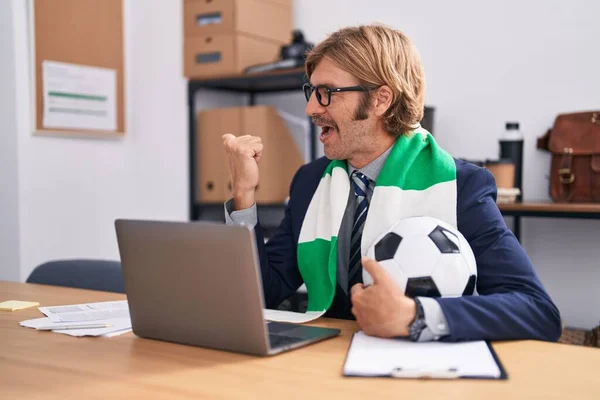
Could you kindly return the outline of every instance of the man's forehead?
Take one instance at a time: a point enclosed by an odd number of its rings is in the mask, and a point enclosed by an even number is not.
[[[352,74],[340,68],[327,58],[323,58],[316,66],[311,75],[310,80],[311,85],[315,86],[318,85],[325,85],[330,87],[334,87],[344,85],[354,84],[357,80]]]
[[[323,85],[331,88],[339,86],[339,84],[337,84],[330,80],[325,81],[321,80],[315,79],[313,74],[313,77],[311,77],[310,83],[312,86]]]

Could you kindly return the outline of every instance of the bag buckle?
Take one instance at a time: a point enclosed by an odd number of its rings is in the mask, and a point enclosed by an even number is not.
[[[573,174],[569,168],[565,168],[563,169],[559,169],[559,174],[560,182],[563,184],[570,184],[574,182],[575,178],[574,174]]]
[[[599,125],[600,127],[600,114],[596,112],[595,111],[592,115],[591,119],[591,123],[594,124]]]
[[[570,184],[574,182],[575,178],[570,167],[571,163],[571,157],[573,152],[573,148],[564,148],[563,153],[564,153],[563,160],[563,165],[567,164],[568,167],[560,168],[558,172],[559,175],[559,179],[562,184]]]

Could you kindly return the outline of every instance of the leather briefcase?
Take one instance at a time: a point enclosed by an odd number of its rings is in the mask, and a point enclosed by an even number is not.
[[[600,202],[600,111],[557,115],[553,128],[537,141],[537,148],[552,152],[550,174],[550,197],[557,202]]]

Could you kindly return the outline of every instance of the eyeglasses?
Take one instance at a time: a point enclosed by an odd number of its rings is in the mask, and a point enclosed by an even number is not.
[[[330,88],[325,85],[319,85],[313,86],[308,83],[303,84],[303,89],[307,102],[309,101],[312,94],[314,92],[318,102],[321,106],[326,107],[330,104],[331,100],[331,95],[332,93],[353,91],[364,92],[376,89],[376,87],[372,87],[370,88],[362,86],[354,86],[335,88]]]

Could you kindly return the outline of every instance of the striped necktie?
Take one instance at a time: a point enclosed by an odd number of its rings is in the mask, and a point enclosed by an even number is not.
[[[356,207],[351,238],[349,272],[348,277],[349,287],[354,284],[355,276],[360,269],[361,265],[361,241],[363,228],[367,216],[370,194],[373,190],[370,184],[371,181],[365,175],[358,171],[352,172],[352,183],[356,197]]]

